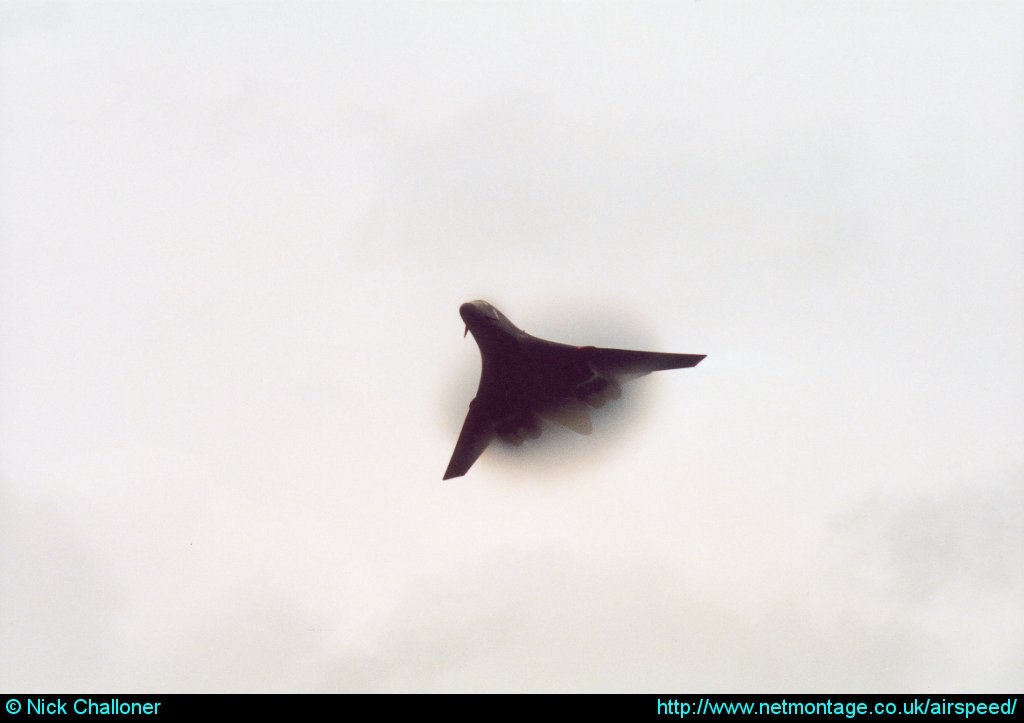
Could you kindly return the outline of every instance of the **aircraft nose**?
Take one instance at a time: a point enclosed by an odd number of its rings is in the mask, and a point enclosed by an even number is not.
[[[461,305],[459,309],[460,315],[464,322],[468,324],[478,316],[477,308],[474,302],[466,302]]]

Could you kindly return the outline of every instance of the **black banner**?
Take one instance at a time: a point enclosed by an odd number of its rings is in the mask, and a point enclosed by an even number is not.
[[[656,719],[709,719],[722,716],[797,719],[822,716],[839,721],[864,717],[913,716],[923,721],[934,717],[997,721],[1012,721],[1024,718],[1018,694],[843,694],[767,695],[741,694],[515,694],[483,695],[479,694],[337,695],[315,694],[113,694],[109,693],[41,694],[2,693],[5,723],[63,716],[82,718],[182,720],[203,716],[327,715],[341,717],[351,714],[393,717],[426,715],[478,719],[544,715],[563,716],[576,720],[586,717],[612,717]]]

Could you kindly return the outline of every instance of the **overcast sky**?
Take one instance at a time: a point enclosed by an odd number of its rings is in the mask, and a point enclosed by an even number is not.
[[[656,3],[8,3],[0,7],[0,688],[27,691],[988,691],[1024,688],[1024,4],[1013,2],[700,2]],[[553,432],[514,451],[494,444],[463,479],[440,482],[479,376],[479,353],[457,314],[460,302],[484,297],[530,333],[562,342],[709,354],[700,367],[643,377],[585,436]]]

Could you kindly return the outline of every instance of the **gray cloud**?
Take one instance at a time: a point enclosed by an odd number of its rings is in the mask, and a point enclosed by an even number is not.
[[[506,553],[494,555],[477,567],[449,576],[424,580],[410,590],[380,632],[373,651],[347,657],[336,663],[324,685],[329,689],[493,691],[648,691],[693,689],[725,691],[734,688],[793,691],[801,689],[855,690],[889,685],[898,687],[924,683],[914,671],[933,649],[926,631],[911,620],[874,619],[858,610],[857,600],[840,601],[837,608],[824,614],[803,598],[801,591],[768,591],[754,599],[736,597],[730,589],[689,580],[665,563],[590,559],[546,550],[528,554]]]
[[[1024,501],[1019,472],[1000,477],[998,483],[988,482],[897,500],[888,499],[860,503],[836,518],[835,529],[838,538],[849,546],[845,553],[853,570],[870,570],[876,576],[875,583],[885,585],[910,600],[924,602],[960,587],[972,590],[979,596],[1010,593],[1019,597],[1024,595],[1024,572],[1018,563],[1024,544]]]
[[[4,494],[0,517],[0,623],[0,650],[22,652],[18,656],[0,655],[0,678],[9,689],[40,690],[41,681],[59,681],[69,689],[83,689],[91,683],[92,671],[110,658],[115,641],[110,635],[127,603],[121,580],[104,566],[79,517],[57,504],[19,499]]]

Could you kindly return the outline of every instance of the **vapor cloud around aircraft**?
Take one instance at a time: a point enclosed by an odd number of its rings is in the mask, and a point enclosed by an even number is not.
[[[511,323],[508,318],[487,301],[477,300],[460,305],[460,315],[479,346],[482,362],[481,378],[476,397],[472,400],[453,454],[444,475],[445,480],[464,475],[496,436],[514,444],[521,444],[525,438],[540,436],[540,419],[549,419],[586,435],[590,430],[588,408],[601,407],[607,399],[619,397],[621,382],[655,371],[696,366],[706,355],[649,352],[562,344],[534,337]]]

